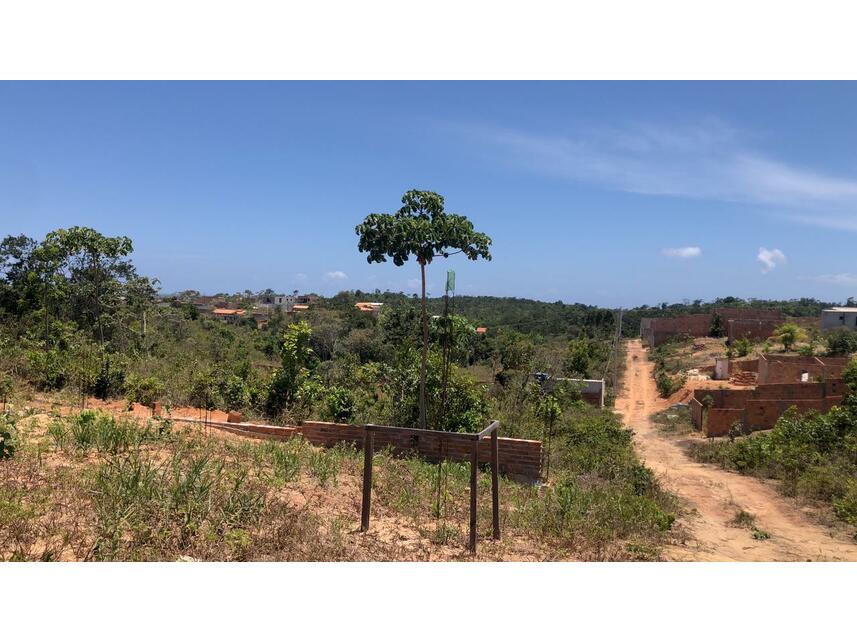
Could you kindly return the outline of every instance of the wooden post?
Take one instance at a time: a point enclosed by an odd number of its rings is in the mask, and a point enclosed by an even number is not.
[[[493,521],[493,538],[499,540],[500,538],[499,493],[499,448],[497,430],[496,428],[491,434],[491,458],[492,480],[492,499]]]
[[[478,454],[479,440],[475,439],[471,459],[470,494],[470,515],[469,548],[471,553],[475,554],[477,547],[477,501],[478,471]]]
[[[372,471],[374,444],[373,434],[372,430],[368,428],[364,428],[364,461],[362,499],[361,522],[361,531],[365,532],[369,529],[371,501],[372,475]]]

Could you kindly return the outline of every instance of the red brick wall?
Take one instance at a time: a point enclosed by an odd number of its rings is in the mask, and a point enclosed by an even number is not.
[[[793,383],[801,381],[801,374],[806,371],[811,379],[820,379],[824,371],[824,365],[820,360],[814,357],[788,356],[762,355],[759,361],[759,375],[758,380],[759,384]]]
[[[416,431],[411,433],[404,429],[396,433],[376,432],[374,438],[374,448],[380,450],[389,447],[398,455],[414,454],[431,461],[437,461],[442,457],[458,461],[469,461],[472,447],[472,440],[460,434],[450,433],[441,437],[434,434],[422,434]],[[538,441],[504,437],[499,437],[498,442],[498,453],[501,473],[537,479],[541,476],[542,442]],[[305,422],[294,428],[314,445],[329,447],[341,442],[352,442],[362,446],[363,438],[363,428],[359,426],[322,422]],[[490,463],[490,437],[485,437],[481,442],[479,452],[479,463]]]
[[[697,430],[702,430],[702,413],[703,407],[701,403],[694,398],[691,398],[689,405],[692,423]]]
[[[713,313],[704,313],[662,318],[645,318],[641,320],[641,338],[652,347],[658,346],[671,337],[680,334],[685,334],[695,337],[704,337],[709,334],[714,313],[720,315],[724,325],[724,330],[728,330],[728,320],[749,320],[782,321],[785,317],[778,311],[748,308],[716,308]]]
[[[738,421],[743,422],[744,418],[744,409],[716,408],[712,408],[708,410],[705,432],[706,437],[717,437],[727,435],[730,428],[734,422]]]
[[[771,320],[739,319],[730,319],[727,323],[727,336],[730,343],[738,339],[764,340],[770,337],[780,323],[779,321]]]
[[[725,436],[733,422],[740,420],[746,429],[753,430],[771,429],[788,408],[794,407],[801,413],[812,411],[826,412],[843,399],[847,388],[841,380],[831,380],[821,383],[773,384],[761,385],[752,390],[698,389],[694,391],[690,406],[693,423],[697,429],[704,429],[706,437]],[[707,415],[706,425],[702,427],[703,406],[706,396],[711,396],[713,404]]]
[[[759,359],[752,359],[750,360],[729,360],[729,374],[731,375],[741,371],[753,372],[758,373],[759,367]]]
[[[208,422],[211,426],[249,437],[286,440],[299,433],[314,445],[328,448],[340,443],[353,443],[362,448],[364,432],[362,426],[324,422],[307,421],[298,426],[284,426],[222,422]],[[395,433],[376,431],[374,438],[374,448],[379,451],[389,447],[398,455],[415,455],[430,461],[437,461],[441,458],[457,461],[470,461],[473,440],[463,434],[449,433],[441,436],[403,429]],[[541,477],[542,441],[498,437],[499,468],[501,473],[536,480]],[[484,437],[480,443],[479,452],[479,462],[485,464],[490,463],[490,437]],[[198,418],[174,418],[175,422],[202,423]]]

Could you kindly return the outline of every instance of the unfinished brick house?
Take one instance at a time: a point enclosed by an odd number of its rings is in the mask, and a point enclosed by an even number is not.
[[[715,365],[713,373],[713,380],[727,380],[743,373],[756,373],[755,379],[751,378],[750,383],[769,384],[814,382],[840,378],[843,370],[849,362],[848,358],[788,356],[787,355],[763,355],[758,358],[744,359],[715,358]]]
[[[723,308],[715,308],[711,313],[704,313],[661,318],[642,318],[641,323],[640,334],[645,344],[653,348],[659,346],[669,339],[678,335],[687,335],[693,337],[704,337],[709,335],[715,315],[719,315],[723,323],[724,331],[729,332],[730,322],[736,322],[751,321],[756,322],[756,332],[764,332],[763,328],[770,324],[775,327],[784,321],[785,317],[780,311],[764,309],[744,308]],[[734,326],[734,333],[753,332],[754,327],[751,323],[744,326],[740,324]]]
[[[689,404],[694,427],[704,432],[706,437],[726,436],[734,422],[740,422],[746,432],[773,428],[777,421],[789,408],[794,407],[800,412],[816,411],[825,413],[842,401],[847,387],[841,379],[833,379],[822,382],[778,384],[762,384],[753,389],[734,390],[730,389],[711,389],[695,390]],[[710,403],[706,411],[706,400]]]
[[[807,382],[817,382],[840,378],[843,370],[849,364],[849,358],[788,356],[782,355],[763,355],[758,358],[758,376],[757,380],[759,384],[781,384]]]

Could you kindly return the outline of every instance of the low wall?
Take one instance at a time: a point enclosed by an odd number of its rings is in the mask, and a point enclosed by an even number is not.
[[[374,447],[379,450],[389,447],[398,455],[416,455],[430,461],[438,461],[442,458],[457,461],[469,461],[473,442],[462,434],[450,433],[441,436],[403,429],[398,433],[377,432],[374,437]],[[542,441],[498,437],[498,454],[501,473],[536,479],[541,478]],[[310,421],[293,427],[314,445],[329,447],[342,442],[352,442],[362,446],[363,438],[363,427],[352,425]],[[490,463],[490,437],[482,438],[479,451],[479,463]]]
[[[312,445],[329,448],[341,443],[353,443],[362,449],[364,433],[363,426],[325,422],[308,421],[296,426],[284,426],[226,422],[208,422],[208,425],[247,437],[266,439],[288,440],[298,434],[303,435]],[[456,461],[470,461],[473,440],[464,434],[449,433],[442,436],[403,429],[397,433],[376,432],[374,436],[374,446],[376,450],[391,448],[396,455],[414,455],[433,462],[445,459]],[[498,437],[499,468],[501,473],[537,481],[541,477],[542,441],[503,437]],[[480,463],[490,463],[490,437],[485,437],[480,441],[479,456]],[[200,424],[204,422],[196,418],[173,418],[177,422]]]

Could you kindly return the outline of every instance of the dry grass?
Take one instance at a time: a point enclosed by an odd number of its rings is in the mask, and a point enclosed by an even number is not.
[[[0,462],[0,560],[330,560],[468,560],[469,466],[457,463],[431,464],[421,460],[397,458],[386,452],[376,454],[371,530],[365,534],[358,531],[361,496],[362,454],[347,444],[323,451],[298,438],[287,442],[255,441],[217,432],[207,435],[198,428],[179,428],[167,422],[130,418],[94,411],[67,415],[29,411],[9,416],[17,452],[13,458]],[[617,514],[610,490],[597,491],[597,480],[557,489],[502,480],[501,542],[491,540],[490,474],[479,473],[479,560],[542,560],[555,559],[620,560],[658,558],[659,529],[633,527],[639,507],[629,506]],[[562,525],[552,517],[559,507],[564,512]]]

